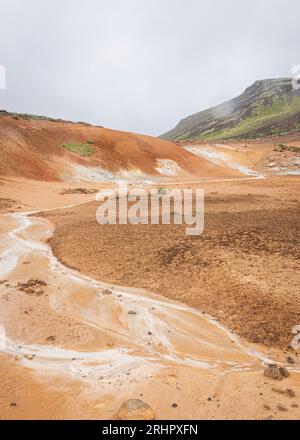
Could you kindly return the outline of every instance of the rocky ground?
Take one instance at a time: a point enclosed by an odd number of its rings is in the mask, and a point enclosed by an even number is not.
[[[300,324],[299,271],[299,176],[272,176],[268,166],[274,154],[274,145],[268,143],[263,150],[232,144],[215,148],[229,153],[243,165],[268,174],[268,179],[231,180],[203,181],[169,184],[169,188],[198,187],[205,189],[205,227],[202,236],[186,237],[184,225],[99,225],[96,221],[96,211],[100,203],[93,201],[96,190],[105,189],[105,185],[93,183],[36,182],[19,178],[2,179],[0,190],[0,207],[1,215],[0,230],[0,273],[6,271],[5,261],[11,262],[12,270],[0,278],[0,323],[5,326],[12,348],[0,352],[0,419],[32,418],[45,419],[77,418],[102,419],[131,418],[170,419],[298,419],[300,400],[299,354],[290,348],[292,327]],[[65,265],[93,278],[109,283],[101,293],[83,277],[78,282],[67,268],[57,271],[47,253],[30,244],[30,240],[50,245],[58,259]],[[30,218],[37,220],[25,230],[10,234],[29,217],[17,217],[22,211],[43,211]],[[23,239],[29,246],[25,253],[21,244],[11,248],[20,256],[16,265],[5,251],[14,245],[14,236]],[[82,365],[80,358],[99,352],[108,353],[108,364],[102,365],[99,356]],[[293,162],[297,152],[278,153],[278,163],[286,153]],[[174,349],[175,363],[167,357],[170,341]],[[124,355],[130,347],[133,365]],[[156,359],[155,365],[148,364],[149,356]],[[158,305],[158,298],[172,300]],[[169,190],[164,182],[158,187]],[[116,349],[117,357],[110,359]],[[147,288],[143,291],[129,288]],[[135,355],[139,361],[134,367]],[[51,238],[53,224],[56,228]],[[181,304],[192,306],[186,309]]]
[[[213,183],[203,185],[206,191],[205,208],[205,230],[201,236],[187,237],[185,233],[185,225],[110,225],[100,226],[96,221],[97,202],[65,211],[45,214],[56,226],[56,232],[50,243],[55,253],[63,263],[107,282],[128,286],[145,288],[174,300],[184,302],[216,317],[233,331],[251,342],[287,349],[291,339],[292,328],[300,322],[299,271],[299,191],[297,177],[275,177],[269,180],[252,180],[239,183],[225,182],[220,185]]]

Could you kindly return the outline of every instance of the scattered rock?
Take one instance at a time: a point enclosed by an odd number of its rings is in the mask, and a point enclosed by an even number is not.
[[[295,391],[289,388],[288,388],[284,390],[280,389],[276,387],[275,387],[271,389],[273,390],[271,391],[273,391],[282,395],[285,395],[287,397],[296,397],[296,395]]]
[[[78,188],[69,188],[62,190],[60,194],[62,195],[77,194],[94,194],[98,192],[98,190],[96,189]]]
[[[288,378],[290,374],[287,369],[283,367],[279,367],[279,370],[283,377],[287,378],[287,376]]]
[[[266,403],[263,407],[264,409],[268,411],[271,410],[271,406],[267,404]]]
[[[28,360],[33,360],[35,356],[31,354],[24,354],[24,358],[26,358]]]
[[[0,198],[0,209],[9,209],[13,207],[17,204],[20,203],[18,200],[14,200],[9,198]]]
[[[277,407],[278,411],[284,412],[287,412],[288,410],[284,405],[280,404],[279,403]]]
[[[293,408],[298,408],[298,404],[294,402],[291,406]]]
[[[287,357],[287,362],[292,365],[294,365],[296,362],[294,358],[290,356]]]
[[[284,395],[287,397],[296,397],[296,395],[295,391],[289,388],[288,388],[284,390],[281,389],[276,387],[273,387],[272,390],[273,391],[279,394]]]
[[[103,291],[103,295],[112,295],[112,291],[108,290],[110,289],[106,289]]]
[[[138,399],[132,399],[128,400],[122,404],[118,412],[118,419],[123,420],[154,420],[155,418],[154,412],[150,406],[144,402]]]
[[[174,403],[170,406],[172,406],[172,408],[177,408],[178,406],[178,404]]]
[[[22,291],[29,295],[34,295],[39,296],[43,294],[44,293],[42,289],[40,288],[48,285],[45,281],[37,279],[31,279],[24,283],[18,283],[17,286],[18,290]]]
[[[284,394],[289,397],[296,397],[296,394],[294,390],[290,389],[286,389]]]
[[[10,405],[10,407],[16,407],[17,405],[17,403],[15,402],[11,402]]]
[[[289,376],[289,372],[283,367],[281,367],[275,364],[268,364],[265,369],[264,371],[264,375],[269,378],[276,380],[281,380],[284,378]]]
[[[137,315],[137,312],[133,310],[131,310],[127,312],[129,313],[127,314],[132,315]]]
[[[51,335],[49,336],[45,339],[49,342],[54,342],[56,338],[54,338],[56,337]]]

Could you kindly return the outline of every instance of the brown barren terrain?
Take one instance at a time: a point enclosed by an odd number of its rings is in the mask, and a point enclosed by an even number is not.
[[[150,405],[157,419],[299,419],[300,391],[300,360],[298,352],[290,348],[293,327],[300,324],[299,269],[299,197],[298,153],[290,150],[276,151],[277,142],[294,146],[300,145],[298,136],[237,143],[192,145],[221,160],[219,164],[185,150],[185,145],[177,145],[147,137],[78,124],[1,116],[0,225],[0,322],[6,332],[6,344],[0,351],[0,419],[33,419],[117,419],[121,404],[128,399],[140,399]],[[99,167],[117,174],[125,170],[151,177],[153,183],[137,183],[146,188],[201,188],[205,190],[205,227],[202,236],[186,237],[184,225],[98,225],[95,213],[100,204],[94,200],[98,190],[116,187],[111,181],[83,181],[76,173],[77,164],[89,168]],[[83,158],[62,148],[61,144],[70,140],[78,142],[92,141],[97,151],[91,156]],[[156,171],[158,159],[175,161],[182,170],[170,179]],[[266,364],[273,362],[290,371],[281,381],[264,375]],[[292,171],[295,175],[276,175],[278,171]],[[136,184],[131,180],[127,183],[132,187]],[[26,213],[38,210],[33,216]]]
[[[272,178],[268,181],[260,180],[243,182],[237,189],[235,182],[224,182],[221,186],[216,183],[202,184],[206,191],[205,208],[205,230],[201,236],[189,237],[185,234],[186,225],[99,225],[96,220],[97,202],[46,215],[56,226],[56,232],[50,243],[54,252],[63,263],[106,282],[148,289],[174,300],[186,303],[216,317],[238,334],[253,342],[279,347],[286,349],[291,340],[291,330],[300,320],[300,298],[299,293],[300,275],[299,266],[300,232],[299,219],[300,211],[298,177]]]

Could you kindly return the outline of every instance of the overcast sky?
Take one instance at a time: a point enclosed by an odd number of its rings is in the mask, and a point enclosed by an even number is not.
[[[252,0],[247,2],[238,0],[26,0],[0,0],[0,65],[5,66],[7,77],[7,89],[0,91],[0,108],[12,111],[37,114],[91,122],[115,129],[158,135],[174,127],[179,120],[191,114],[236,96],[257,79],[285,76],[289,76],[292,66],[300,63],[300,0]]]

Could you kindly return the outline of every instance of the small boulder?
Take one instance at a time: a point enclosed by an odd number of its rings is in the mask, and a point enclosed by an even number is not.
[[[296,395],[295,391],[289,388],[286,389],[284,394],[288,397],[289,397],[293,398],[297,396]]]
[[[121,406],[118,412],[118,419],[123,420],[155,420],[155,416],[153,410],[149,405],[142,401],[138,399],[132,399],[124,402]]]
[[[104,295],[112,295],[112,291],[108,289],[106,289],[102,292],[103,294]]]
[[[289,377],[290,374],[287,369],[283,367],[279,367],[279,370],[282,376],[285,378]]]
[[[289,376],[289,372],[286,369],[275,364],[268,364],[265,369],[264,371],[264,375],[269,378],[276,380],[284,380],[282,379]]]

